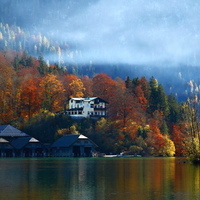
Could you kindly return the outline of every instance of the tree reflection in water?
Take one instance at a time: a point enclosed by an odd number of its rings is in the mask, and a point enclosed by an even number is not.
[[[0,186],[1,188],[0,199],[41,200],[54,200],[61,199],[74,200],[78,199],[89,200],[120,200],[124,199],[131,200],[139,199],[141,200],[180,199],[182,200],[187,199],[193,200],[200,199],[200,166],[178,162],[178,158],[52,158],[30,159],[13,159],[0,159]]]

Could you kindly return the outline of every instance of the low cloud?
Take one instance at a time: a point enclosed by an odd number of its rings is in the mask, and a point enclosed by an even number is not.
[[[72,51],[79,50],[74,59],[78,62],[85,62],[92,61],[98,63],[104,62],[138,64],[148,64],[152,65],[156,64],[181,64],[198,65],[200,62],[200,2],[193,0],[153,0],[149,1],[145,0],[86,0],[88,1],[77,0],[73,5],[72,1],[66,0],[65,3],[59,3],[62,7],[55,8],[56,4],[52,8],[48,6],[50,15],[43,16],[42,25],[38,23],[37,29],[44,32],[44,34],[49,33],[55,41],[69,42]],[[59,15],[59,19],[53,19],[53,14],[57,18]]]
[[[67,20],[69,21],[65,24],[67,28],[66,32],[64,26],[62,32],[62,39],[67,40],[72,43],[76,43],[82,50],[82,60],[93,60],[93,62],[125,62],[135,64],[157,64],[161,63],[184,64],[196,64],[199,62],[200,42],[200,4],[193,0],[185,0],[181,1],[171,0],[167,1],[161,0],[154,0],[149,2],[145,0],[133,0],[135,1],[123,0],[118,1],[112,0],[100,0],[90,6],[84,8]]]

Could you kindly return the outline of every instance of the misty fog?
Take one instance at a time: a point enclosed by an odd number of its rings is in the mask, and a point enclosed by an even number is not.
[[[90,59],[97,62],[105,61],[110,62],[122,62],[134,64],[187,64],[196,65],[199,61],[199,57],[197,57],[200,51],[200,37],[199,33],[200,29],[198,25],[200,18],[200,5],[192,1],[187,0],[181,1],[176,1],[172,0],[168,1],[156,0],[150,2],[142,0],[129,1],[125,0],[120,1],[110,0],[111,1],[101,0],[92,5],[85,8],[75,15],[68,19],[68,22],[63,24],[64,26],[60,28],[61,32],[60,38],[78,44],[82,49],[83,60],[86,59]],[[54,37],[59,38],[60,31]]]
[[[18,25],[33,32],[40,32],[44,35],[46,35],[55,41],[62,42],[66,42],[70,45],[70,49],[73,53],[73,59],[77,62],[110,63],[121,63],[149,65],[177,65],[181,64],[198,65],[199,61],[200,44],[200,2],[193,0],[170,0],[166,1],[162,0],[153,0],[149,1],[143,0],[78,0],[74,1],[70,0],[62,0],[58,1],[52,0],[47,1],[43,0],[28,1],[18,0],[9,7],[9,12],[2,8],[8,2],[5,0],[1,0],[2,6],[1,11],[7,15],[10,13],[8,20],[15,20]],[[70,58],[65,57],[66,61]]]

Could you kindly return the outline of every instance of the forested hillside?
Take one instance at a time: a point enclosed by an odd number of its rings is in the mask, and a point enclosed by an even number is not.
[[[188,133],[191,129],[192,119],[187,119],[191,114],[186,100],[194,95],[198,101],[200,82],[198,77],[199,71],[199,47],[198,24],[195,18],[198,14],[199,5],[193,6],[188,4],[186,0],[181,5],[178,11],[174,3],[166,2],[170,10],[165,9],[165,3],[158,1],[147,2],[143,1],[134,1],[76,0],[64,0],[60,1],[54,0],[37,0],[33,1],[21,0],[1,0],[0,7],[0,124],[10,124],[19,128],[45,143],[50,143],[62,135],[82,133],[89,137],[99,146],[99,151],[107,153],[117,153],[124,152],[134,154],[161,156],[184,155]],[[86,119],[79,121],[75,121],[63,114],[67,100],[71,97],[83,97],[97,96],[109,102],[108,118],[97,121]]]
[[[183,138],[187,136],[186,122],[184,116],[184,104],[180,104],[173,95],[167,95],[164,90],[163,86],[159,84],[158,80],[152,77],[148,81],[145,77],[130,79],[128,76],[125,81],[119,78],[113,79],[109,76],[103,73],[97,74],[91,78],[84,76],[80,77],[69,73],[55,65],[50,65],[46,64],[42,57],[38,59],[25,53],[13,51],[0,51],[0,85],[1,89],[0,98],[0,124],[11,124],[23,130],[44,142],[53,142],[56,138],[66,134],[79,133],[87,135],[97,143],[100,151],[108,153],[119,153],[123,151],[134,153],[147,155],[168,156],[173,155],[176,150],[176,155],[183,155]],[[71,97],[80,97],[97,96],[109,102],[108,118],[97,121],[87,119],[77,122],[62,114],[67,100]]]

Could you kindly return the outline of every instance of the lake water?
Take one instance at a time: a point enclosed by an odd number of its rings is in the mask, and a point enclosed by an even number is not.
[[[39,158],[41,159],[32,158],[28,159],[0,158],[0,200],[180,200],[195,200],[200,199],[200,166],[196,166],[191,164],[182,163],[176,158],[89,158]]]

